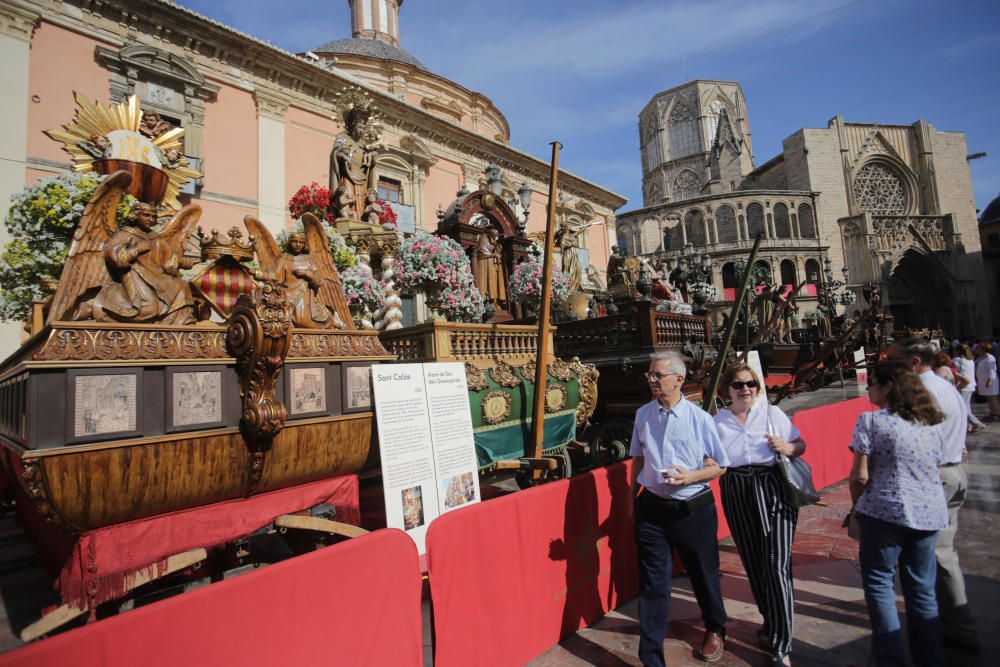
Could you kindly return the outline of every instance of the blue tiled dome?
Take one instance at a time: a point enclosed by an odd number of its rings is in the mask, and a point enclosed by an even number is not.
[[[426,71],[427,69],[419,60],[402,49],[380,40],[360,38],[349,38],[329,42],[312,49],[317,53],[345,54],[365,56],[382,59],[393,60],[409,64]]]

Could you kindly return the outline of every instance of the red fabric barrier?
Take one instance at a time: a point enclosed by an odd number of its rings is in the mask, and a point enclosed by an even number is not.
[[[128,576],[140,568],[158,564],[168,556],[199,547],[211,547],[250,534],[282,514],[298,512],[320,503],[328,503],[337,507],[337,520],[355,525],[360,523],[358,479],[356,475],[346,475],[237,500],[224,502],[106,527],[83,534],[75,540],[27,513],[23,515],[28,532],[45,553],[46,560],[56,562],[60,568],[59,587],[63,601],[69,603],[87,600],[89,592],[97,604],[121,596]]]
[[[865,412],[877,408],[866,398],[857,398],[826,406],[799,412],[793,416],[792,421],[801,433],[807,447],[804,457],[812,468],[814,485],[818,489],[822,489],[848,477],[854,457],[848,448],[858,416]]]
[[[436,519],[427,532],[427,553],[436,632],[435,663],[438,667],[480,665],[521,665],[556,644],[561,638],[597,621],[609,610],[637,595],[636,551],[628,514],[630,461],[451,512]]]
[[[764,377],[765,387],[770,388],[785,385],[795,377],[789,374],[770,374]]]
[[[216,667],[266,665],[408,665],[416,667],[423,665],[420,600],[421,583],[415,545],[402,531],[387,529],[292,559],[104,620],[0,655],[0,666],[63,667],[114,667],[132,665],[152,667],[184,665]]]

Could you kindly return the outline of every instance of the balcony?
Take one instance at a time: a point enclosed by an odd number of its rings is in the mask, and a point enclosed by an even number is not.
[[[754,243],[753,238],[728,242],[714,243],[692,246],[699,254],[706,252],[714,256],[728,254],[748,254]],[[799,250],[818,252],[821,248],[819,239],[770,239],[766,238],[762,241],[761,249],[776,249]],[[685,255],[690,250],[683,249],[663,250],[640,255],[652,262],[674,258],[679,258]]]
[[[576,356],[586,359],[598,354],[651,351],[671,349],[677,350],[690,341],[705,343],[711,338],[711,326],[707,317],[676,314],[656,311],[650,303],[636,304],[636,311],[597,318],[564,322],[559,325],[555,341],[557,357],[566,358]]]

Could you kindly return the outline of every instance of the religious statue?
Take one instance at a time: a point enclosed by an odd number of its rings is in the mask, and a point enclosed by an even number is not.
[[[83,150],[94,159],[101,159],[110,157],[112,153],[112,142],[104,135],[96,132],[90,134],[87,140],[80,140],[76,142],[76,146]]]
[[[141,202],[132,207],[126,223],[119,227],[116,222],[117,205],[133,179],[127,172],[116,172],[105,179],[97,188],[74,232],[58,287],[48,312],[47,323],[59,320],[172,324],[189,324],[195,321],[192,296],[189,284],[178,275],[181,268],[191,268],[198,260],[184,257],[184,247],[200,218],[201,208],[195,205],[184,206],[160,232],[153,232],[158,220],[157,206]]]
[[[586,267],[586,273],[588,280],[598,291],[602,292],[606,290],[606,287],[601,279],[600,272],[592,263]]]
[[[175,128],[172,124],[162,118],[158,113],[151,111],[144,111],[141,122],[138,128],[139,132],[150,139],[154,139]]]
[[[688,288],[691,281],[691,276],[687,269],[686,264],[673,270],[669,276],[669,281],[680,295],[681,300],[686,303],[689,301],[688,292]]]
[[[477,287],[485,300],[491,300],[498,305],[502,304],[506,305],[508,299],[506,289],[507,282],[504,275],[502,252],[499,242],[499,231],[491,225],[480,234],[476,254],[477,259],[475,281]]]
[[[292,324],[297,327],[313,329],[341,329],[350,328],[351,317],[336,267],[330,254],[322,223],[312,213],[305,213],[302,218],[304,233],[294,233],[289,236],[284,253],[268,229],[258,220],[252,216],[246,216],[244,221],[249,232],[256,237],[256,251],[262,271],[285,285],[285,294],[292,312]]]
[[[577,239],[586,227],[573,227],[563,223],[555,233],[555,240],[560,249],[562,260],[562,271],[568,280],[569,284],[569,295],[580,291],[583,276],[577,252]]]
[[[336,193],[342,189],[346,197],[334,198],[332,207],[335,218],[349,218],[360,220],[365,211],[363,204],[369,192],[375,190],[376,180],[374,168],[378,150],[381,146],[379,139],[381,128],[377,121],[377,115],[371,98],[361,90],[352,87],[339,96],[337,103],[346,130],[335,138],[330,157],[330,191]]]
[[[608,290],[616,296],[624,296],[633,298],[637,296],[636,285],[639,275],[640,263],[633,257],[624,258],[620,255],[618,246],[612,246],[609,258],[607,274],[608,278]]]
[[[365,205],[361,220],[366,222],[372,225],[376,225],[380,224],[381,218],[384,214],[384,209],[378,201],[378,193],[374,190],[370,190],[367,194],[365,200]]]

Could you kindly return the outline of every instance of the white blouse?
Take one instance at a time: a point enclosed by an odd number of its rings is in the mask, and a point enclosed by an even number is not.
[[[728,454],[731,467],[754,465],[775,466],[775,454],[768,445],[766,438],[768,431],[768,421],[770,421],[770,433],[778,436],[787,443],[800,439],[800,432],[780,408],[768,405],[765,399],[759,398],[751,408],[745,423],[741,423],[730,409],[722,409],[714,418],[717,430],[723,446]]]

